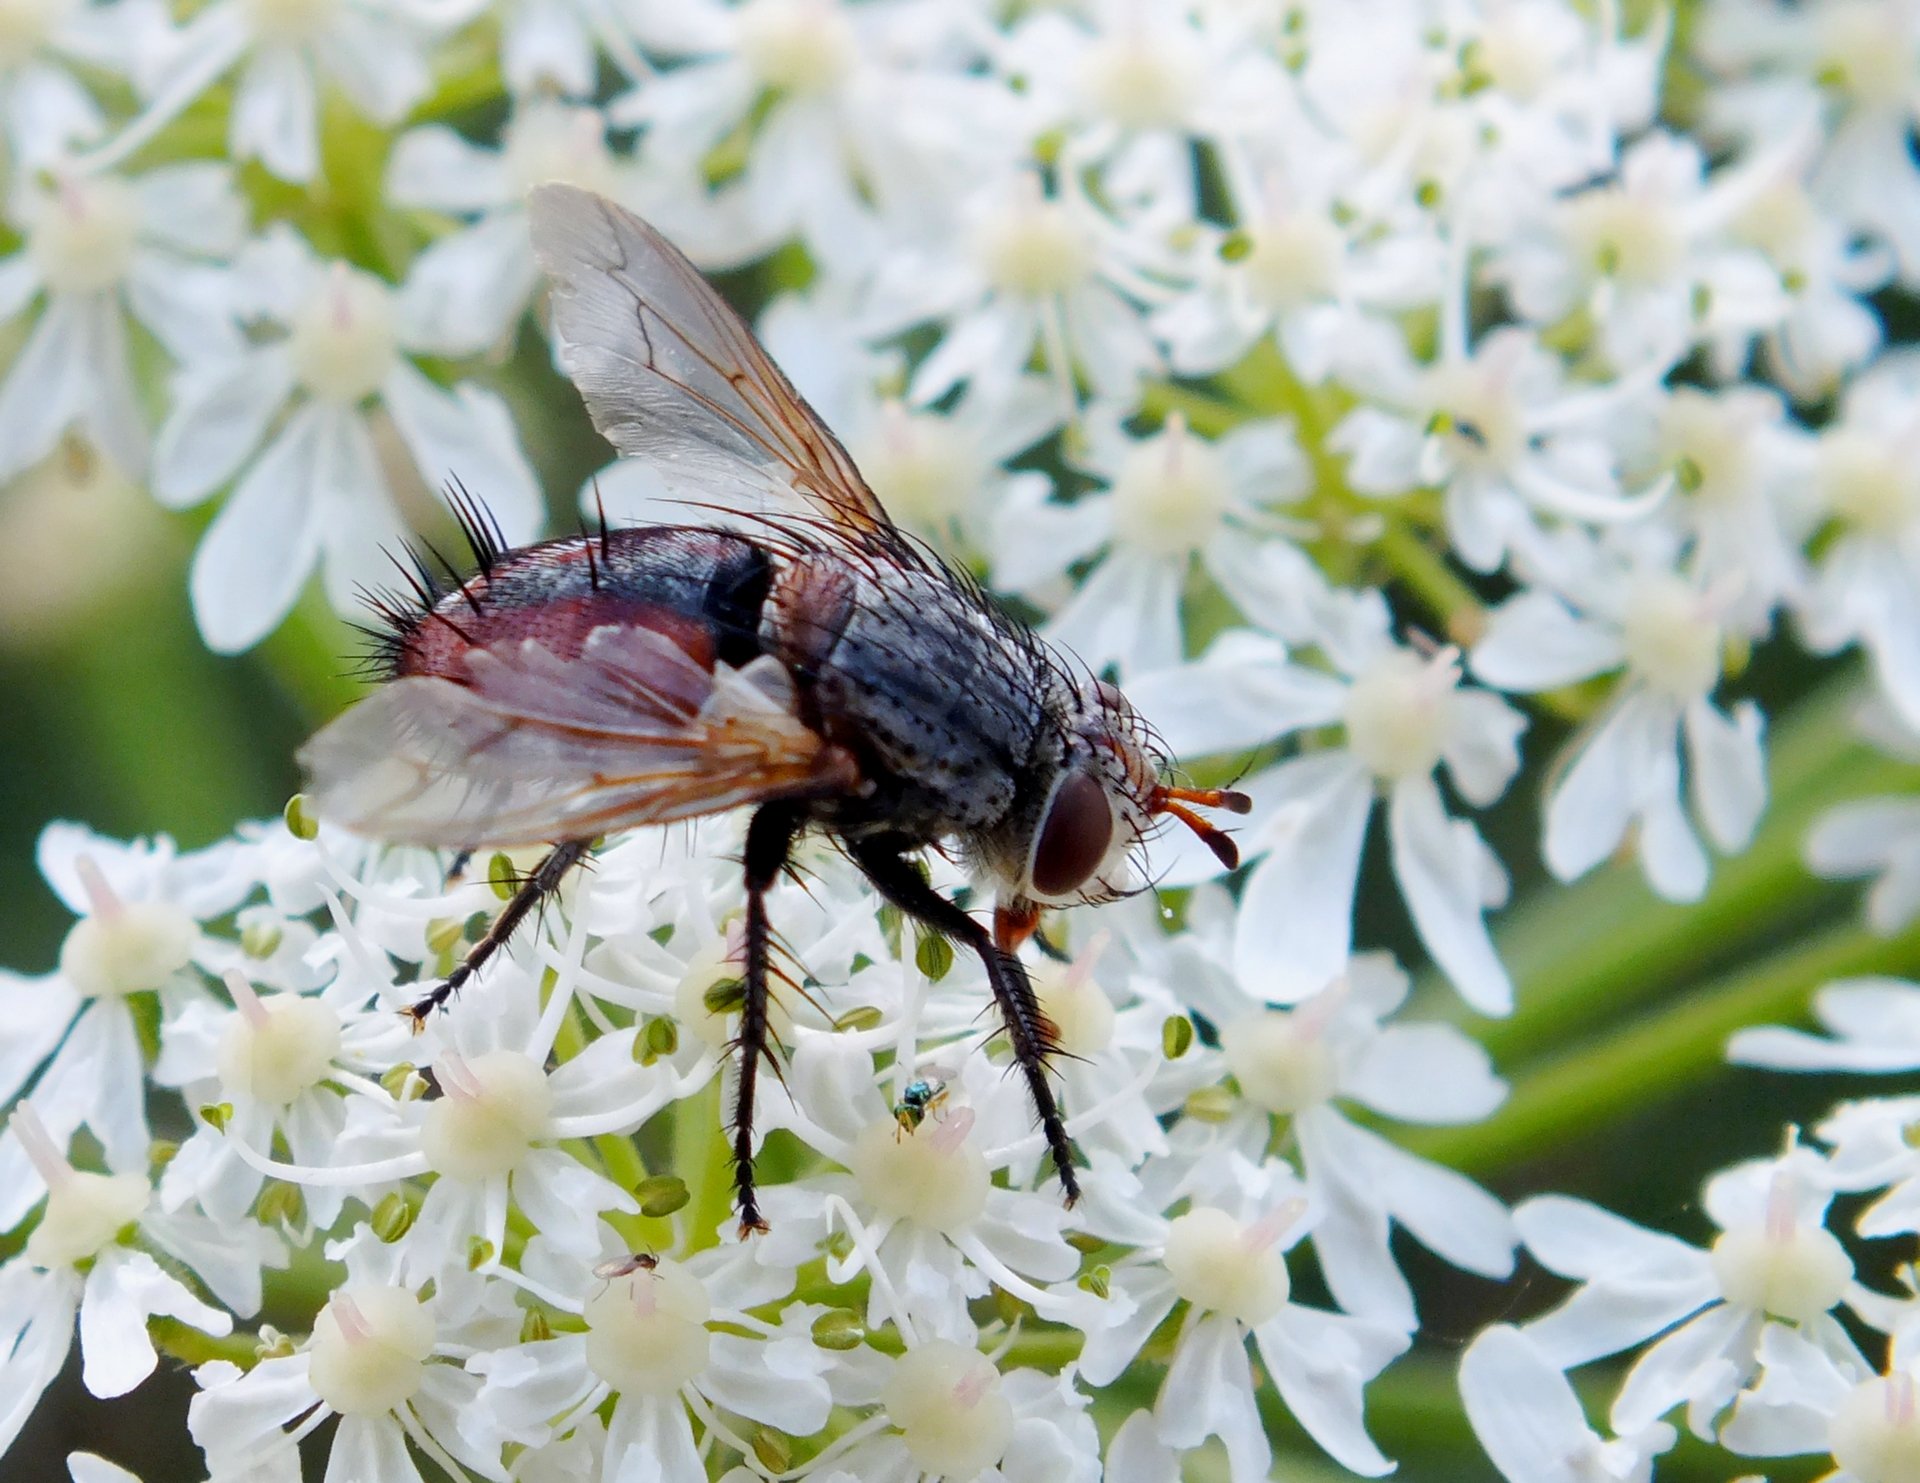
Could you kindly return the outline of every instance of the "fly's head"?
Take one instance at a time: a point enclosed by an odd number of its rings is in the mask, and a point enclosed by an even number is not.
[[[1035,808],[1023,818],[999,871],[1003,885],[996,929],[1003,947],[1013,947],[1035,928],[1041,909],[1109,901],[1127,893],[1134,883],[1129,859],[1165,815],[1193,830],[1229,870],[1238,864],[1238,851],[1230,836],[1196,811],[1204,807],[1244,814],[1251,807],[1246,795],[1226,790],[1184,788],[1164,781],[1169,765],[1124,694],[1109,682],[1089,677],[1064,690],[1057,704],[1063,744]]]

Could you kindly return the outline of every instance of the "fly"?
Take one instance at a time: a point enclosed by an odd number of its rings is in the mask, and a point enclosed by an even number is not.
[[[461,851],[543,846],[548,850],[464,961],[410,1010],[418,1024],[477,972],[605,834],[748,806],[737,1082],[730,1128],[741,1233],[765,1229],[755,1190],[752,1145],[759,1070],[775,1066],[768,1017],[773,945],[766,898],[803,833],[834,840],[889,904],[980,957],[1068,1205],[1079,1196],[1074,1157],[1048,1074],[1059,1044],[1016,954],[1046,909],[1111,900],[1128,890],[1127,858],[1162,815],[1180,820],[1231,868],[1236,846],[1196,808],[1248,811],[1244,794],[1173,786],[1146,728],[1118,689],[1079,667],[893,523],[838,442],[700,273],[656,231],[606,199],[553,183],[531,193],[534,249],[550,280],[559,353],[598,429],[622,455],[648,462],[695,518],[508,549],[477,505],[455,499],[479,569],[449,592],[424,575],[414,601],[382,605],[382,687],[319,732],[301,752],[318,814],[370,838]],[[929,886],[913,857],[944,843],[996,897],[990,926]]]

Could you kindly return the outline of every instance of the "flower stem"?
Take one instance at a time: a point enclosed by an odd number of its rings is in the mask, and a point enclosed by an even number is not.
[[[157,1351],[190,1367],[217,1360],[224,1360],[249,1369],[255,1361],[258,1336],[250,1332],[237,1332],[222,1336],[210,1335],[170,1317],[157,1315],[148,1318],[147,1331]]]

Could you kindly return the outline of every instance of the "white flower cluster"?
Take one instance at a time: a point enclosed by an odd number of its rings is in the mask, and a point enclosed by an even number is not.
[[[456,477],[518,543],[545,521],[515,417],[562,394],[526,324],[542,320],[524,193],[566,178],[637,209],[710,269],[780,264],[761,332],[899,520],[1026,605],[1048,637],[1119,680],[1175,753],[1221,775],[1251,752],[1245,879],[1230,890],[1198,841],[1157,841],[1152,893],[1050,926],[1068,960],[1032,957],[1088,1197],[1062,1211],[974,964],[906,931],[843,859],[814,849],[773,910],[802,979],[776,1009],[785,1085],[764,1097],[767,1236],[732,1236],[721,1109],[738,975],[737,819],[615,839],[545,918],[414,1039],[395,1015],[475,941],[517,865],[382,849],[288,820],[192,855],[50,827],[41,866],[76,918],[54,974],[0,977],[0,1230],[0,1449],[11,1443],[78,1336],[86,1386],[121,1395],[169,1353],[198,1363],[190,1424],[213,1479],[298,1477],[297,1444],[329,1420],[330,1479],[490,1478],[1170,1479],[1214,1438],[1235,1481],[1266,1477],[1281,1409],[1341,1468],[1384,1474],[1362,1393],[1419,1335],[1408,1241],[1462,1272],[1507,1278],[1520,1248],[1579,1287],[1546,1317],[1485,1331],[1460,1364],[1466,1415],[1512,1481],[1648,1478],[1681,1406],[1693,1431],[1743,1455],[1827,1454],[1852,1483],[1920,1480],[1920,1309],[1858,1283],[1828,1202],[1878,1189],[1861,1236],[1920,1233],[1909,1098],[1848,1106],[1779,1157],[1712,1177],[1705,1251],[1557,1195],[1516,1208],[1397,1140],[1400,1125],[1475,1125],[1506,1097],[1485,1051],[1438,1015],[1401,1021],[1406,973],[1355,943],[1356,894],[1373,822],[1416,940],[1472,1011],[1512,1013],[1515,977],[1488,933],[1510,875],[1474,819],[1509,798],[1531,717],[1576,728],[1549,775],[1538,849],[1559,882],[1629,851],[1660,898],[1689,904],[1757,834],[1768,799],[1765,713],[1740,680],[1757,645],[1867,656],[1875,739],[1920,758],[1920,352],[1883,348],[1882,308],[1920,287],[1920,12],[1910,0],[1698,0],[1627,23],[1611,0],[1098,0],[1022,7],[957,0],[213,0],[180,18],[153,0],[0,0],[0,135],[13,254],[1,260],[0,479],[79,441],[176,509],[221,496],[191,566],[193,612],[214,650],[245,650],[280,624],[315,571],[345,613],[427,489]],[[1751,1030],[1739,1059],[1809,1069],[1920,1070],[1920,986],[1868,980],[1832,986],[1818,1007],[1834,1038]],[[1806,845],[1821,874],[1872,878],[1871,927],[1893,935],[1920,916],[1920,800],[1898,785],[1825,814]],[[647,467],[615,463],[582,496],[624,522],[684,519]],[[1642,1346],[1599,1437],[1564,1372]],[[292,1336],[255,1324],[267,1283],[309,1321]]]

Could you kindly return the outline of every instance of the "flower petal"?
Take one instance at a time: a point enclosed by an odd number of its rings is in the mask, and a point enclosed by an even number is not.
[[[1491,943],[1483,916],[1482,861],[1486,848],[1470,822],[1449,818],[1430,774],[1404,778],[1394,785],[1388,809],[1388,828],[1394,873],[1424,946],[1466,1001],[1485,1015],[1506,1015],[1513,1009],[1513,986]]]
[[[218,514],[194,555],[189,583],[196,621],[206,644],[217,653],[238,653],[262,639],[285,615],[314,563],[319,547],[315,483],[324,443],[332,428],[324,409],[311,405],[298,412],[256,462]]]
[[[1235,931],[1234,964],[1249,993],[1259,998],[1291,1003],[1320,990],[1344,970],[1350,951],[1354,890],[1373,797],[1371,777],[1351,755],[1336,751],[1287,762],[1273,771],[1269,796],[1261,800],[1272,810],[1261,828],[1245,831],[1244,843],[1271,851],[1255,868],[1244,889]]]

